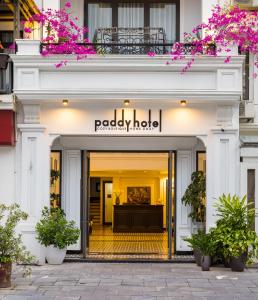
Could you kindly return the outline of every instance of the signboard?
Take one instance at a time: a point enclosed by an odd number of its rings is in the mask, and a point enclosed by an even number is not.
[[[126,110],[122,109],[121,112],[115,109],[114,111],[113,118],[109,119],[95,119],[95,124],[94,128],[95,132],[99,133],[104,132],[117,132],[126,133],[135,132],[139,133],[156,132],[162,132],[162,110],[155,111],[155,115],[151,110],[147,110],[145,114],[137,112],[137,109],[131,110]]]

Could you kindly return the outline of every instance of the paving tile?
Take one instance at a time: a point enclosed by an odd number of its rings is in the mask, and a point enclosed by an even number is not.
[[[20,267],[15,267],[13,277],[13,285],[11,289],[6,289],[0,290],[0,300],[24,300],[43,300],[47,299],[54,300],[64,299],[69,300],[136,300],[140,299],[171,300],[258,300],[258,269],[248,269],[241,273],[235,273],[228,269],[217,267],[213,267],[210,272],[202,272],[200,268],[193,264],[142,264],[138,263],[130,264],[123,263],[119,264],[95,263],[66,263],[59,266],[53,266],[47,265],[39,267],[35,266],[32,267],[32,275],[24,280]]]

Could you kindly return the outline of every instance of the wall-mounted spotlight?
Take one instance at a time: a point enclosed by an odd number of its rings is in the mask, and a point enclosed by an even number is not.
[[[67,99],[64,99],[62,102],[64,106],[68,106],[69,102]]]
[[[124,100],[124,104],[125,106],[129,106],[130,104],[130,100]]]
[[[181,100],[180,103],[181,106],[186,106],[187,105],[187,101],[185,100]]]

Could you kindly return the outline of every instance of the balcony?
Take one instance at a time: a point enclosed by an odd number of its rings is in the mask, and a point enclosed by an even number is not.
[[[120,54],[125,55],[138,54],[146,54],[149,52],[153,52],[157,54],[168,54],[173,44],[167,42],[165,32],[163,28],[152,28],[148,27],[140,28],[124,28],[113,27],[109,28],[100,28],[96,30],[94,36],[93,41],[93,45],[95,49],[98,54]]]
[[[94,35],[93,42],[89,45],[93,46],[93,47],[97,54],[102,55],[110,55],[114,54],[119,55],[145,55],[151,53],[155,53],[155,55],[169,55],[174,43],[169,42],[166,38],[165,32],[163,28],[153,28],[149,27],[137,28],[125,28],[111,27],[109,28],[100,28],[96,30]],[[191,55],[194,45],[190,43],[184,43],[184,55]],[[49,44],[41,44],[41,53],[46,46],[47,48]],[[89,44],[82,43],[77,44],[88,48]],[[202,54],[206,53],[204,48],[204,50]]]
[[[12,63],[10,59],[8,54],[0,53],[0,94],[10,94],[12,91]]]

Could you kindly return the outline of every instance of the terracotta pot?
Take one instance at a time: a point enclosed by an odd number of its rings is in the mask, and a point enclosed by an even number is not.
[[[202,256],[201,264],[202,268],[202,271],[208,271],[210,270],[211,262],[211,257],[209,256]]]
[[[201,252],[199,249],[194,249],[193,252],[197,266],[201,266],[202,253]]]
[[[230,260],[230,266],[232,271],[237,272],[243,272],[245,267],[245,263],[243,255],[242,255],[238,257],[231,257]]]
[[[0,263],[0,288],[7,288],[11,287],[11,279],[12,263]]]

